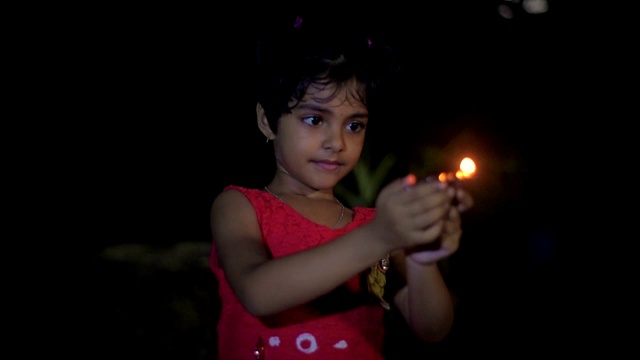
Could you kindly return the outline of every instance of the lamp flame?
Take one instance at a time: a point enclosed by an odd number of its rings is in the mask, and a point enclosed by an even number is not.
[[[460,167],[460,168],[456,173],[456,177],[461,180],[473,177],[476,171],[476,165],[474,161],[470,158],[466,157],[461,160]]]
[[[476,164],[470,157],[466,157],[461,160],[460,165],[460,169],[455,172],[455,174],[450,172],[441,172],[438,176],[438,180],[441,182],[453,182],[457,180],[460,181],[473,177],[476,171]]]

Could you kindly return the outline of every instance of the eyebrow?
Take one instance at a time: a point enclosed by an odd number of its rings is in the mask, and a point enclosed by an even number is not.
[[[306,110],[310,110],[318,112],[325,114],[333,114],[333,112],[330,108],[314,103],[302,103],[302,102],[297,105],[295,109]],[[357,112],[350,115],[349,118],[368,118],[370,113],[366,112]]]

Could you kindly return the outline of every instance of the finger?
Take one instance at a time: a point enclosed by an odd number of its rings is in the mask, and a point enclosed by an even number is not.
[[[409,212],[410,213],[414,214],[426,212],[438,207],[450,207],[453,194],[448,193],[450,189],[438,189],[436,184],[429,184],[426,186],[422,186],[414,188],[409,191],[411,197],[403,203]]]
[[[397,179],[388,184],[381,192],[380,195],[385,197],[396,196],[405,192],[407,188],[411,188],[415,184],[416,180],[416,176],[412,174],[408,174],[407,176]]]
[[[445,221],[443,233],[444,236],[448,235],[461,233],[461,229],[460,222],[456,221]]]
[[[435,225],[439,222],[444,223],[448,216],[450,206],[446,203],[445,205],[432,208],[428,210],[415,213],[409,218],[412,228],[419,230]]]
[[[424,244],[428,244],[433,242],[439,239],[442,235],[444,231],[445,224],[444,220],[439,220],[434,223],[424,228],[420,229],[416,229],[411,232],[411,238],[413,239],[413,243],[417,245]]]
[[[443,234],[440,245],[442,249],[446,249],[448,253],[452,253],[458,250],[462,233],[463,231],[459,230],[449,234]]]
[[[457,208],[459,212],[463,212],[469,209],[474,206],[474,201],[471,195],[462,189],[458,189],[456,192],[456,198],[458,203]]]
[[[459,226],[461,222],[460,212],[459,211],[457,207],[450,207],[449,209],[447,219],[453,224]]]
[[[408,174],[404,179],[403,177],[403,181],[405,185],[406,186],[411,186],[415,185],[417,181],[417,177],[413,174]]]
[[[459,212],[455,208],[451,208],[449,212],[447,221],[445,221],[443,234],[442,237],[442,241],[443,245],[450,249],[456,249],[459,245],[460,239],[462,234],[461,221]]]
[[[378,196],[378,200],[382,203],[390,202],[403,207],[411,212],[422,211],[421,206],[425,206],[414,202],[420,201],[427,196],[437,191],[442,187],[442,185],[436,184],[428,184],[416,181],[416,175],[410,174],[402,178],[396,179],[385,187]],[[427,203],[427,208],[435,206],[435,203],[429,207]]]
[[[411,190],[417,192],[421,196],[427,195],[439,191],[447,191],[450,187],[449,183],[444,182],[440,182],[419,181],[415,185],[411,187]]]

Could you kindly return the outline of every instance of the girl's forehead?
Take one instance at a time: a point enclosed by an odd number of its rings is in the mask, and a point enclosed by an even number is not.
[[[302,103],[318,103],[339,105],[346,102],[354,106],[363,106],[361,99],[360,89],[358,86],[356,81],[351,81],[340,86],[334,83],[323,85],[325,84],[311,84],[308,88],[302,100]]]

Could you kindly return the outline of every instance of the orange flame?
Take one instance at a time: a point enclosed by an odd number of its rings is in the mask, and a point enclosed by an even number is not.
[[[453,173],[441,172],[438,176],[438,180],[441,182],[451,182],[456,179],[460,180],[464,180],[473,177],[476,171],[476,164],[470,157],[466,157],[462,159],[460,165],[460,169]]]
[[[474,161],[470,158],[468,157],[464,157],[466,158],[463,158],[460,164],[460,168],[456,173],[456,177],[460,180],[467,179],[473,177],[476,171],[476,165]]]

